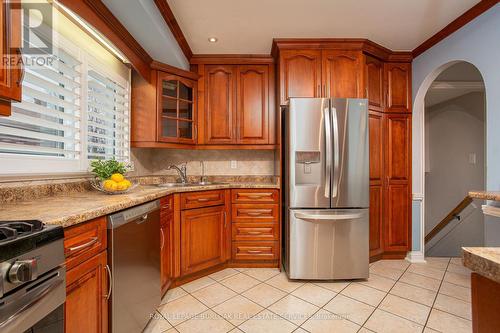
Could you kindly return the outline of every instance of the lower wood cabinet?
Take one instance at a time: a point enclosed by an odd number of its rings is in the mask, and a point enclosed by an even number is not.
[[[106,269],[107,259],[107,251],[104,251],[95,256],[67,271],[66,280],[67,278],[65,313],[65,333],[104,333],[108,331],[108,301],[107,297],[108,289],[108,273]]]
[[[212,207],[191,209],[183,211],[181,215],[181,275],[191,274],[225,262],[227,260],[226,241],[227,229],[229,223],[225,205]]]

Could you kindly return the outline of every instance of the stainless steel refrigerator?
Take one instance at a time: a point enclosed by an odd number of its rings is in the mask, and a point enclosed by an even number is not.
[[[287,106],[282,109],[283,139],[283,177],[284,199],[284,261],[285,269],[290,279],[316,279],[320,280],[368,278],[369,258],[369,138],[367,100],[361,99],[291,98]]]

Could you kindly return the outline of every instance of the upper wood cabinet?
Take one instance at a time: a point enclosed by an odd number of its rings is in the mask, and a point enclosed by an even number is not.
[[[185,71],[166,65],[153,62],[151,73],[151,81],[148,81],[135,71],[132,71],[131,114],[131,147],[168,148],[193,148],[197,141],[198,125],[197,98],[198,91],[197,86],[198,74]]]
[[[0,52],[4,60],[0,66],[0,115],[7,116],[11,115],[10,101],[21,101],[22,93],[22,77],[23,65],[20,51],[21,41],[21,12],[20,8],[14,8],[20,6],[20,3],[14,3],[10,1],[2,0],[2,5],[0,9]]]
[[[354,98],[359,98],[363,97],[363,65],[362,67],[363,56],[361,52],[357,51],[335,50],[324,50],[322,53],[322,67],[323,97]]]
[[[411,63],[384,63],[384,73],[386,84],[387,99],[386,112],[394,112],[398,113],[407,112],[407,113],[411,112]]]
[[[162,72],[158,72],[158,89],[157,93],[158,109],[158,141],[165,142],[185,143],[192,144],[196,143],[196,98],[197,90],[195,81],[190,80],[174,75]]]
[[[372,110],[380,111],[384,111],[384,68],[383,63],[379,60],[375,58],[370,56],[366,56],[365,65],[366,98],[368,99],[369,107]]]
[[[269,68],[265,65],[243,65],[237,67],[237,112],[236,116],[237,130],[237,141],[241,144],[266,144],[269,142],[268,137],[269,133],[268,129],[269,125]]]
[[[205,144],[226,144],[235,142],[236,129],[236,116],[235,118],[236,103],[235,66],[229,65],[210,65],[205,67],[205,121],[204,125],[205,139]]]
[[[274,96],[273,89],[274,85],[271,81],[274,77],[271,67],[267,64],[225,64],[221,65],[199,65],[198,70],[201,76],[198,86],[199,90],[200,136],[200,144],[211,145],[233,145],[259,147],[256,145],[268,145],[274,143],[274,116],[271,111],[275,109],[271,104],[271,95]]]
[[[322,97],[321,86],[321,50],[284,50],[280,52],[279,63],[280,89],[280,104],[284,105],[289,97]]]

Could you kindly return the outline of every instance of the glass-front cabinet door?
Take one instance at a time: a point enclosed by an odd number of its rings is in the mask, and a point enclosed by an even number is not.
[[[196,144],[196,133],[197,129],[196,122],[196,82],[191,80],[185,79],[174,75],[159,73],[158,91],[159,111],[158,131],[159,141],[164,142],[170,142],[192,144]]]

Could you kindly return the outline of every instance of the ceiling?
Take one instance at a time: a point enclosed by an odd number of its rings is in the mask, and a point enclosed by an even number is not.
[[[474,92],[484,92],[484,84],[482,76],[476,67],[469,63],[465,62],[460,62],[453,65],[441,73],[432,84],[425,97],[425,106],[430,107],[455,98]]]
[[[157,8],[153,0],[103,0],[103,2],[112,12],[153,59],[174,66],[185,69],[189,69],[189,64],[173,35]]]
[[[167,0],[194,54],[270,54],[272,38],[366,38],[395,51],[400,50],[409,51],[414,49],[478,2],[478,0],[325,0]],[[208,38],[214,36],[218,38],[218,43],[209,43]]]

